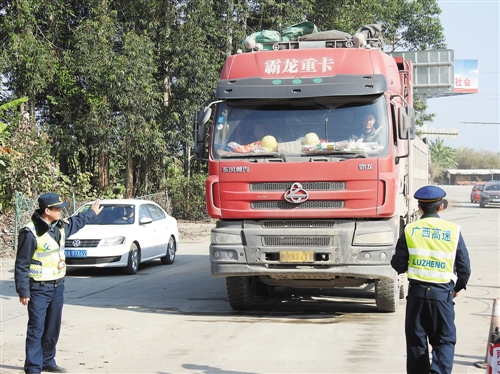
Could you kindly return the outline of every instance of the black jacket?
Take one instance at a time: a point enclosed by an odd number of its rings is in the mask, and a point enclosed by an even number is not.
[[[28,277],[31,260],[37,247],[36,238],[28,228],[24,227],[19,231],[18,240],[18,246],[15,264],[15,283],[17,292],[21,298],[30,297],[30,278]],[[96,213],[90,209],[88,211],[80,213],[78,215],[71,217],[67,220],[62,220],[56,221],[49,225],[41,217],[39,211],[35,211],[31,218],[38,236],[47,232],[58,244],[61,236],[60,229],[64,229],[66,238],[77,232],[82,228],[96,216]]]

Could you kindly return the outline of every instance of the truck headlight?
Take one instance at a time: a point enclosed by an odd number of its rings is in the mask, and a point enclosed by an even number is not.
[[[381,246],[394,245],[394,231],[383,231],[381,232],[367,233],[359,234],[355,234],[354,238],[353,245],[360,245]]]
[[[211,244],[225,245],[226,244],[242,244],[242,242],[241,235],[237,234],[232,234],[217,232],[212,232],[211,235]]]

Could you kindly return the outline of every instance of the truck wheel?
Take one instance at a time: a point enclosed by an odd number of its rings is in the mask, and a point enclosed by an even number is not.
[[[397,276],[396,278],[379,280],[375,281],[375,298],[377,307],[379,311],[386,312],[396,312],[399,302],[400,291],[398,285]]]
[[[260,282],[256,282],[256,284],[255,295],[259,297],[268,297],[273,296],[276,287],[267,285],[264,283]]]
[[[253,301],[255,294],[255,280],[251,277],[226,277],[226,291],[230,306],[235,310],[247,310],[252,307]]]

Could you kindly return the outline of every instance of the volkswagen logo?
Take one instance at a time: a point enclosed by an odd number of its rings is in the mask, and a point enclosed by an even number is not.
[[[309,196],[308,192],[306,191],[300,183],[296,182],[295,183],[294,182],[290,188],[291,189],[286,190],[284,194],[284,199],[288,202],[295,204],[299,204],[308,200]]]
[[[81,244],[80,240],[76,239],[72,241],[72,246],[75,247],[79,247]]]

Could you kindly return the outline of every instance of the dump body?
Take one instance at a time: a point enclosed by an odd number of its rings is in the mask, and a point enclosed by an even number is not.
[[[396,242],[405,224],[416,219],[417,205],[411,197],[416,189],[428,183],[428,147],[401,122],[411,120],[412,92],[410,62],[391,57],[379,50],[356,48],[294,48],[237,54],[226,59],[216,93],[217,100],[211,130],[206,187],[207,212],[218,221],[211,235],[210,256],[212,277],[225,277],[229,301],[234,309],[245,309],[251,306],[254,294],[265,294],[275,286],[324,288],[375,283],[377,305],[381,311],[394,311],[401,293],[398,278],[390,265]],[[366,135],[364,122],[372,121],[376,136]]]

